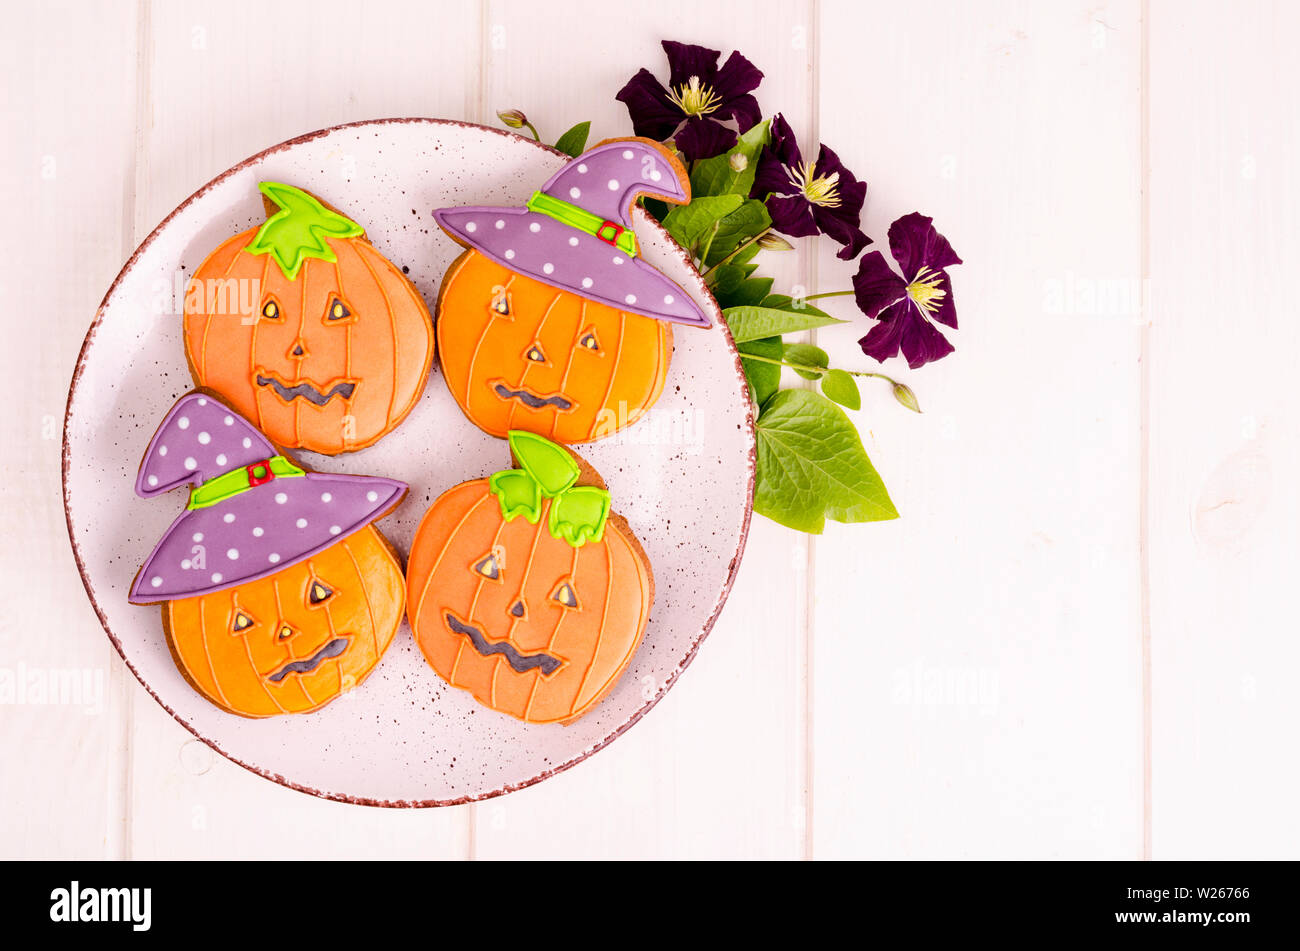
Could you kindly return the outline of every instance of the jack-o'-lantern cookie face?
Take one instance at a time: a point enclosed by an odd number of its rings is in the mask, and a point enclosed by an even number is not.
[[[400,423],[421,394],[434,356],[433,324],[420,294],[399,270],[367,241],[360,226],[329,208],[308,193],[288,185],[266,182],[258,187],[279,208],[262,226],[231,238],[215,250],[199,267],[186,295],[184,328],[188,361],[197,384],[217,392],[280,445],[332,454],[368,447]]]
[[[411,548],[408,581],[408,614],[417,642],[429,663],[451,685],[467,690],[491,708],[529,722],[568,722],[590,711],[618,680],[642,639],[653,597],[653,577],[645,554],[623,519],[610,513],[610,498],[593,471],[583,469],[564,449],[534,434],[512,431],[509,444],[520,467],[456,486],[438,498],[424,517]]]
[[[146,498],[189,484],[188,508],[165,533],[132,584],[131,601],[162,604],[164,628],[178,668],[195,689],[226,711],[250,717],[311,712],[361,683],[382,658],[403,615],[405,583],[394,551],[371,523],[399,502],[407,486],[389,479],[308,472],[281,454],[245,420],[211,394],[191,393],[176,403],[151,443],[137,478],[137,493]]]
[[[709,319],[686,292],[645,261],[631,227],[631,208],[639,196],[648,195],[677,203],[689,202],[689,180],[679,162],[659,144],[639,138],[605,141],[566,165],[521,208],[479,207],[438,209],[434,218],[453,239],[471,249],[454,263],[444,278],[437,308],[438,345],[448,386],[467,416],[483,430],[502,437],[512,430],[529,431],[563,443],[583,443],[607,436],[641,419],[662,393],[672,352],[671,322],[707,328]]]

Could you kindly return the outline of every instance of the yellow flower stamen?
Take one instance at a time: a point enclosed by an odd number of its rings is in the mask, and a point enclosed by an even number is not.
[[[935,313],[941,306],[947,291],[939,286],[943,279],[942,274],[927,267],[922,267],[913,281],[906,288],[907,294],[921,310],[929,314]]]
[[[668,92],[669,99],[688,116],[706,115],[715,111],[721,106],[721,100],[711,87],[702,85],[699,76],[691,76],[686,84]]]
[[[810,203],[823,207],[840,207],[841,201],[838,191],[839,177],[838,171],[827,176],[816,176],[815,163],[804,162],[794,168],[783,166],[791,184],[802,193]]]

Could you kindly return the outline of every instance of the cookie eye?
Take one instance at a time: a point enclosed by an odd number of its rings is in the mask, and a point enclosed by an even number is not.
[[[326,314],[327,320],[332,321],[343,320],[352,315],[351,310],[344,304],[336,298],[331,303]]]
[[[471,570],[488,579],[495,581],[500,579],[504,564],[504,553],[500,550],[495,548],[472,565]]]
[[[579,608],[579,603],[574,589],[571,583],[566,581],[557,586],[552,595],[553,600],[567,608],[575,609]]]
[[[312,581],[308,594],[308,600],[310,604],[315,605],[322,603],[334,595],[334,591],[319,581]]]
[[[509,297],[507,293],[502,289],[495,292],[490,305],[490,308],[494,314],[505,317],[510,316],[511,312]]]
[[[538,344],[534,342],[525,353],[525,357],[529,362],[543,363],[547,362],[547,358]]]
[[[253,626],[255,622],[250,616],[241,611],[237,611],[234,617],[232,627],[233,632],[241,632]]]
[[[597,336],[592,330],[588,330],[583,333],[579,339],[579,346],[584,349],[595,352],[599,352],[601,350]]]
[[[278,320],[282,318],[282,310],[279,305],[274,299],[268,298],[264,303],[261,312],[262,317],[269,320]]]

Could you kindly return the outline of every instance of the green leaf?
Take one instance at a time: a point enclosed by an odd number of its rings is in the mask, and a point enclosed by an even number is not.
[[[698,162],[691,174],[692,195],[697,197],[733,194],[748,196],[753,184],[759,155],[769,139],[768,121],[756,125],[738,138],[737,144],[727,153]],[[738,172],[731,164],[733,156],[744,156],[746,166]]]
[[[793,312],[761,306],[741,306],[728,308],[722,311],[737,344],[763,338],[808,330],[845,322],[823,314],[813,313],[811,309],[805,311]]]
[[[841,405],[853,410],[859,410],[861,406],[861,397],[857,383],[853,376],[841,369],[832,369],[822,377],[821,384],[822,391],[828,398]]]
[[[689,251],[693,250],[701,237],[719,220],[737,209],[744,201],[738,194],[695,199],[688,205],[674,207],[663,219],[662,224],[681,247]]]
[[[761,250],[756,243],[748,246],[736,254],[729,263],[733,264],[746,266],[748,269],[747,273],[751,273],[758,265],[751,262]]]
[[[721,308],[757,305],[769,293],[773,278],[747,278],[744,273],[744,268],[731,264],[721,266],[716,270],[720,272],[727,270],[735,273],[740,279],[733,284],[726,285],[726,290],[721,292],[722,282],[721,277],[712,289],[715,298]]]
[[[744,354],[752,354],[776,360],[781,358],[781,340],[778,336],[742,343],[737,346],[742,358],[742,367],[750,386],[753,399],[757,406],[761,407],[779,388],[781,370],[780,366],[762,361],[744,359]]]
[[[732,304],[724,304],[723,301],[731,301],[736,292],[746,281],[746,277],[742,268],[729,264],[719,266],[711,271],[709,277],[709,283],[710,291],[721,308]]]
[[[795,313],[810,314],[823,317],[830,316],[825,312],[801,299],[796,299],[784,294],[770,294],[760,303],[763,307]]]
[[[575,125],[563,134],[557,141],[554,147],[564,153],[576,158],[584,151],[590,130],[590,121],[584,121]]]
[[[810,344],[797,343],[783,345],[783,357],[787,362],[826,368],[829,362],[829,357],[825,350]],[[818,380],[823,374],[795,369],[795,373],[806,380]]]
[[[894,519],[898,514],[883,483],[866,454],[857,431],[843,410],[820,394],[804,390],[780,390],[765,405],[757,423],[757,470],[754,499],[755,511],[796,530],[817,534],[823,530],[826,517],[845,523]]]
[[[771,225],[771,220],[763,203],[753,199],[748,199],[735,211],[720,219],[718,231],[712,242],[706,264],[718,262],[731,253],[742,243],[758,235]]]

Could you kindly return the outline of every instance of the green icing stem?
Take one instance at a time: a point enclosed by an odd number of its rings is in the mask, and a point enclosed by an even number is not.
[[[206,481],[193,490],[186,508],[192,510],[209,507],[248,490],[252,487],[249,469],[254,470],[259,477],[264,477],[263,469],[268,467],[274,478],[303,476],[305,472],[283,456],[277,455],[262,463],[256,463],[251,466],[236,469]]]
[[[328,209],[317,199],[297,187],[275,182],[263,182],[257,187],[281,209],[265,222],[245,250],[252,255],[270,253],[288,280],[295,280],[306,258],[313,257],[332,263],[338,259],[325,238],[343,239],[360,236],[365,232],[358,224]]]
[[[602,540],[611,505],[610,492],[597,487],[575,485],[581,471],[570,454],[558,445],[538,435],[522,431],[511,431],[508,437],[511,449],[522,468],[498,471],[488,478],[490,491],[497,496],[503,519],[508,522],[521,515],[533,525],[540,520],[543,496],[553,499],[546,527],[552,536],[578,549],[588,541]]]

